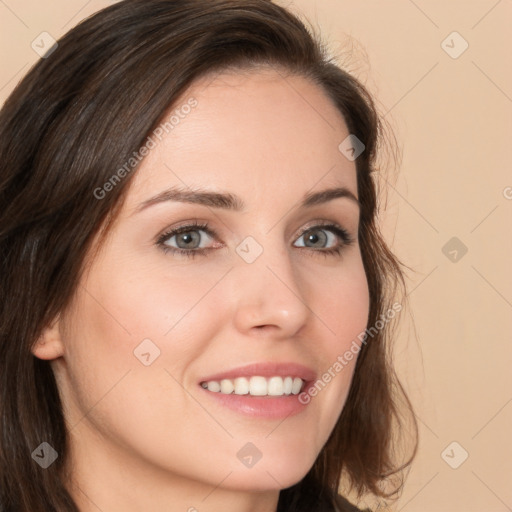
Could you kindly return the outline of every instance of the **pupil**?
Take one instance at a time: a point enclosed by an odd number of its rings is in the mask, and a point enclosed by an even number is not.
[[[325,244],[326,238],[324,234],[323,237],[318,235],[313,232],[312,232],[308,235],[307,236],[308,242],[310,242],[313,246],[317,245],[321,245],[321,244],[322,239]],[[319,233],[318,231],[317,229],[317,233]]]
[[[181,242],[185,244],[185,245],[189,245],[192,243],[194,238],[190,232],[186,233],[181,234]]]

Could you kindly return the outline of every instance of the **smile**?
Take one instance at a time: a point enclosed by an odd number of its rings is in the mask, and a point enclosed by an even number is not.
[[[253,376],[249,378],[243,377],[232,379],[223,379],[219,381],[212,380],[201,382],[201,386],[209,391],[228,395],[233,394],[238,395],[263,396],[269,396],[278,397],[299,394],[305,382],[301,378],[289,376],[284,377],[280,376],[275,376],[268,378],[261,376]]]

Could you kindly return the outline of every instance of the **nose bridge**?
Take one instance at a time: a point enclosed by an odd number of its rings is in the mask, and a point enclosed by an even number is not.
[[[235,286],[236,308],[235,318],[239,329],[246,330],[252,327],[259,327],[267,325],[272,325],[279,328],[284,336],[292,336],[306,321],[310,310],[307,305],[303,287],[297,268],[294,268],[292,258],[283,241],[276,236],[267,235],[258,237],[263,241],[258,241],[255,237],[249,236],[240,243],[236,250],[238,257],[235,270],[236,282]]]

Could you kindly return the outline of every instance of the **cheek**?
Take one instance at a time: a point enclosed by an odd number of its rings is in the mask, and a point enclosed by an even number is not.
[[[108,277],[108,287],[103,287],[107,301],[117,313],[119,319],[135,339],[151,338],[168,344],[174,333],[180,331],[189,314],[195,310],[204,308],[203,298],[222,276],[222,271],[211,267],[199,269],[190,265],[185,266],[173,264],[171,257],[167,260],[163,257],[150,266],[141,257],[132,262],[127,261],[124,269],[119,269],[115,275]]]
[[[149,278],[147,272],[125,272],[119,265],[115,272],[108,274],[105,266],[96,268],[93,276],[83,284],[65,328],[66,356],[65,377],[58,380],[68,403],[69,423],[78,427],[74,431],[78,436],[85,435],[87,423],[107,439],[113,437],[127,446],[138,446],[141,451],[157,450],[151,456],[158,458],[159,444],[147,441],[167,438],[170,430],[180,432],[181,425],[187,423],[186,396],[176,381],[180,382],[189,363],[201,348],[189,344],[185,335],[187,312],[200,297],[200,290],[191,291],[190,287],[182,285],[172,288],[168,281]],[[175,330],[166,334],[176,324]]]
[[[98,261],[93,271],[80,288],[67,329],[66,346],[68,373],[76,394],[81,394],[81,408],[86,410],[121,378],[129,370],[131,380],[137,377],[149,393],[163,384],[168,386],[169,374],[181,381],[189,363],[199,356],[204,349],[203,345],[209,338],[204,331],[217,322],[218,312],[204,297],[222,275],[217,272],[191,273],[189,277],[177,268],[165,269],[161,267],[144,265],[128,257],[114,258],[115,262]]]
[[[317,298],[316,305],[312,308],[326,328],[322,343],[317,352],[321,362],[322,371],[319,375],[314,387],[308,392],[310,401],[316,401],[319,407],[319,423],[325,426],[328,430],[333,428],[342,410],[349,391],[361,343],[360,336],[366,330],[369,310],[369,293],[367,281],[362,261],[355,261],[350,265],[346,265],[336,279],[331,275],[323,292],[314,294]],[[308,399],[307,395],[304,400]]]
[[[365,331],[368,319],[369,309],[369,292],[367,280],[363,265],[361,260],[355,260],[354,264],[341,271],[339,277],[335,278],[331,275],[324,292],[317,294],[319,304],[317,308],[319,317],[323,320],[331,335],[326,337],[327,342],[326,351],[331,357],[345,351],[357,337],[360,333]]]
[[[133,356],[133,351],[144,339],[150,339],[162,350],[169,345],[174,333],[180,330],[188,314],[194,309],[201,308],[201,299],[216,280],[213,274],[204,275],[192,274],[188,277],[177,267],[150,266],[141,264],[141,260],[126,258],[116,265],[100,263],[95,270],[93,278],[88,280],[84,286],[88,292],[82,294],[78,317],[81,324],[80,329],[92,339],[92,343],[126,361]]]

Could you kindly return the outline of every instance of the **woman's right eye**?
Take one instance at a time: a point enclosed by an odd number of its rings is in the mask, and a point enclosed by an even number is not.
[[[166,253],[170,252],[174,254],[178,254],[193,257],[205,254],[214,247],[199,247],[205,238],[208,239],[216,238],[216,234],[209,228],[208,224],[191,224],[167,231],[158,238],[157,243]],[[205,235],[200,233],[205,233]]]

